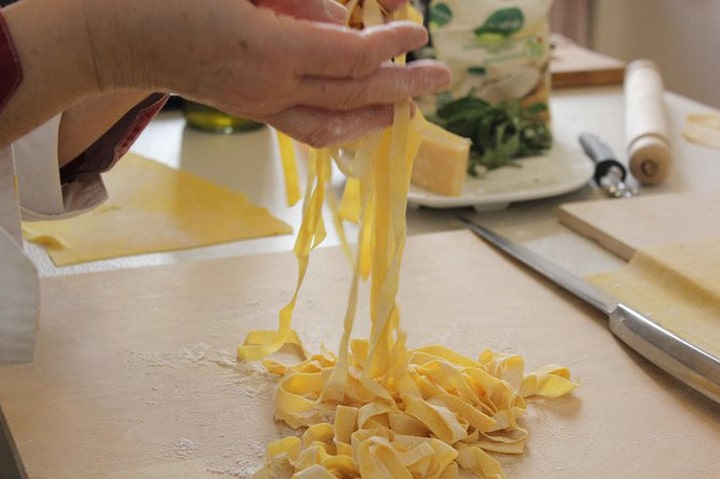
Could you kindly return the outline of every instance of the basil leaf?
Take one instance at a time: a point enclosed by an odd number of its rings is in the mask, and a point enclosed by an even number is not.
[[[524,107],[519,100],[508,101],[495,105],[476,97],[470,92],[467,96],[454,100],[442,102],[439,106],[435,117],[429,119],[447,130],[464,137],[469,138],[472,142],[468,172],[474,176],[477,170],[476,166],[481,165],[489,170],[509,165],[518,166],[515,159],[541,154],[552,146],[552,134],[542,115],[547,111],[547,104],[537,103]]]

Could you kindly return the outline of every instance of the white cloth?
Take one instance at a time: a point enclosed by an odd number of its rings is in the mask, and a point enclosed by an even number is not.
[[[48,219],[69,216],[95,207],[108,197],[99,175],[84,175],[82,179],[66,185],[60,185],[57,151],[60,117],[59,115],[10,146],[0,150],[0,363],[29,361],[33,358],[39,310],[39,282],[36,268],[24,253],[21,233],[20,212],[23,218],[30,220]]]
[[[19,187],[19,196],[23,220],[46,220],[75,215],[91,209],[107,199],[107,195],[99,173],[92,175],[84,174],[82,179],[65,185],[61,185],[58,164],[58,134],[61,116],[60,114],[28,135],[15,142],[13,146],[14,161]]]
[[[13,162],[13,146],[0,150],[0,362],[9,362],[30,361],[33,357],[39,307],[39,283],[36,270],[31,261],[23,254],[19,210],[17,200],[17,185]]]
[[[36,270],[32,262],[26,257],[16,241],[5,229],[0,229],[0,363],[13,362],[24,362],[33,360],[39,308],[39,281]]]

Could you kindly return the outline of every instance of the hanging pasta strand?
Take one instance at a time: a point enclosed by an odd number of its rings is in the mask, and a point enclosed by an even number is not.
[[[237,352],[238,359],[243,360],[260,359],[278,351],[289,339],[295,335],[291,328],[292,318],[299,294],[309,263],[310,251],[322,242],[326,234],[322,214],[322,206],[325,200],[325,194],[331,171],[331,159],[328,150],[311,150],[308,159],[308,181],[303,210],[303,220],[295,242],[294,252],[298,260],[298,276],[295,290],[291,300],[279,313],[279,326],[277,332],[265,332],[262,336],[257,334],[248,335],[243,345],[239,346]]]
[[[296,156],[293,142],[291,138],[278,131],[277,136],[284,176],[286,189],[286,196],[287,206],[294,206],[300,198],[299,180],[297,170]]]

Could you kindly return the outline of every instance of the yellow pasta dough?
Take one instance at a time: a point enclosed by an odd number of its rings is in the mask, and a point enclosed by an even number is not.
[[[22,229],[26,238],[45,247],[54,264],[61,266],[138,254],[178,250],[265,236],[291,233],[293,228],[271,215],[268,210],[252,203],[242,194],[218,185],[185,171],[177,170],[129,152],[105,178],[109,198],[107,203],[86,214],[55,221],[25,222]],[[228,221],[229,218],[240,218],[240,221]]]
[[[302,478],[427,478],[448,479],[457,477],[461,468],[483,479],[505,477],[499,462],[489,454],[493,452],[521,454],[528,434],[516,420],[526,410],[526,398],[536,396],[554,397],[569,393],[576,387],[567,369],[553,366],[525,375],[523,358],[484,351],[475,360],[438,345],[408,350],[395,301],[406,232],[405,218],[412,163],[419,146],[422,116],[411,118],[409,101],[395,106],[395,124],[384,132],[365,138],[357,145],[339,215],[359,220],[360,226],[353,272],[352,286],[337,355],[326,351],[308,357],[298,364],[290,365],[268,358],[263,361],[269,371],[281,376],[275,400],[276,418],[295,428],[305,428],[301,436],[286,437],[268,445],[264,467],[253,476],[257,479]],[[270,355],[295,336],[289,324],[311,251],[324,237],[321,210],[324,198],[331,194],[328,187],[332,158],[330,150],[309,151],[309,175],[302,222],[294,249],[300,266],[295,293],[286,307],[281,310],[278,331],[252,333],[238,349],[239,359],[257,359]],[[360,280],[370,280],[370,339],[351,339]],[[362,18],[365,25],[382,18],[377,1],[365,0],[361,18],[354,9],[353,19]]]
[[[686,124],[683,128],[682,133],[685,138],[690,141],[711,148],[720,149],[720,115],[712,113],[710,114],[694,114],[688,115]]]
[[[720,264],[720,237],[709,237],[698,240],[674,244],[663,244],[642,248],[636,251],[628,265],[619,270],[592,276],[588,279],[597,286],[609,292],[628,305],[677,334],[713,354],[720,355]]]

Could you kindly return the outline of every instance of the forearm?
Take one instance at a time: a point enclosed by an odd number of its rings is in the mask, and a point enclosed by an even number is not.
[[[4,17],[22,69],[22,80],[17,89],[0,112],[0,146],[6,145],[25,134],[59,113],[69,108],[84,97],[99,92],[86,37],[82,2],[74,0],[24,0],[4,9]]]
[[[236,115],[266,122],[303,141],[317,146],[346,142],[391,123],[393,104],[446,87],[450,82],[449,70],[436,64],[417,62],[411,66],[391,64],[386,60],[424,45],[428,34],[418,25],[399,23],[356,31],[316,19],[321,0],[293,0],[298,15],[280,14],[245,0],[215,0],[200,4],[195,0],[24,0],[4,10],[20,58],[25,78],[0,113],[0,148],[61,112],[99,94],[120,91],[176,92],[187,98],[209,104]],[[88,141],[80,137],[62,155],[65,161]],[[268,6],[281,0],[255,0]],[[75,120],[68,118],[69,133]]]
[[[133,107],[148,96],[149,92],[130,90],[120,90],[114,92],[106,93],[84,98],[63,113],[60,125],[58,154],[59,166],[62,166],[74,159],[88,148],[95,141],[107,131],[113,124]]]
[[[111,90],[105,75],[99,71],[92,49],[102,43],[102,38],[91,38],[96,32],[87,27],[84,18],[98,4],[81,0],[24,0],[4,10],[7,25],[17,52],[23,74],[21,83],[0,115],[0,144],[6,144],[28,132],[62,111],[58,155],[59,167],[73,160],[101,136],[122,116],[152,92],[138,90],[119,90],[97,93],[103,90]]]

